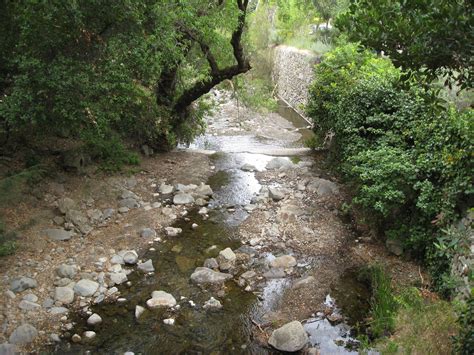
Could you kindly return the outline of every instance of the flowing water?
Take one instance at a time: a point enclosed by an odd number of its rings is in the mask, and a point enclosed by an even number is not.
[[[130,274],[131,287],[120,286],[121,297],[127,300],[123,303],[103,304],[92,306],[92,311],[101,315],[103,323],[94,329],[98,336],[87,344],[63,344],[54,350],[58,353],[95,353],[122,354],[128,350],[138,354],[175,353],[198,354],[225,354],[229,353],[264,354],[273,352],[253,341],[251,320],[258,319],[265,313],[275,308],[284,289],[290,285],[289,279],[272,279],[263,287],[260,298],[244,290],[231,281],[227,283],[225,297],[219,297],[224,308],[216,312],[205,311],[202,306],[215,292],[203,289],[190,282],[190,276],[195,267],[202,266],[205,259],[216,256],[219,251],[227,247],[237,249],[242,246],[236,236],[238,225],[248,216],[243,208],[261,187],[253,172],[243,172],[239,167],[248,162],[261,171],[272,156],[261,152],[272,152],[277,155],[286,149],[300,149],[302,138],[295,142],[271,141],[250,135],[217,136],[205,135],[197,140],[190,148],[211,149],[219,152],[212,156],[216,172],[209,181],[215,193],[211,201],[209,218],[205,219],[194,210],[188,214],[188,220],[178,220],[175,226],[183,229],[183,233],[177,238],[170,238],[154,245],[155,251],[148,251],[142,259],[152,259],[157,273],[146,276],[137,272]],[[315,317],[305,325],[313,345],[319,344],[324,353],[352,353],[343,346],[351,339],[348,325],[333,326],[325,319]],[[154,290],[163,290],[172,294],[178,302],[179,309],[146,311],[138,321],[134,315],[136,305],[144,305]],[[304,122],[298,121],[292,116],[290,126],[302,132],[301,137],[309,137],[311,133]],[[74,320],[77,324],[70,334],[89,330],[83,317],[78,316]],[[345,289],[349,287],[357,298],[359,290],[351,284],[334,286],[335,293],[341,295],[346,293]],[[176,323],[172,326],[163,323],[164,318],[174,318]],[[193,222],[200,224],[197,229],[190,228]]]

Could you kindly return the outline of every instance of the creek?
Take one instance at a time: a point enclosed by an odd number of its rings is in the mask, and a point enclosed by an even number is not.
[[[266,354],[274,352],[254,339],[255,323],[260,324],[265,314],[278,308],[283,291],[292,284],[290,278],[262,280],[259,292],[247,292],[233,281],[226,282],[225,295],[217,295],[215,290],[201,288],[189,279],[195,267],[202,266],[206,258],[216,257],[220,250],[229,247],[236,251],[244,247],[238,237],[238,227],[249,215],[244,208],[259,191],[261,186],[254,173],[241,170],[242,165],[250,164],[260,171],[275,156],[304,152],[302,142],[312,134],[307,125],[292,112],[282,108],[280,119],[285,120],[288,132],[298,132],[297,139],[289,140],[263,138],[252,134],[207,134],[199,138],[186,149],[212,150],[217,152],[211,156],[215,169],[208,182],[215,191],[209,207],[209,218],[204,218],[193,208],[185,218],[179,219],[173,226],[183,229],[182,234],[176,238],[167,238],[153,245],[154,250],[145,252],[143,259],[152,259],[156,272],[147,276],[135,271],[129,275],[130,287],[123,285],[119,287],[124,303],[104,303],[90,307],[92,312],[100,314],[103,320],[101,324],[93,328],[88,327],[84,317],[77,315],[74,320],[76,325],[71,334],[93,329],[98,335],[90,342],[78,344],[64,343],[54,350],[60,354],[92,353],[122,354],[128,351],[138,354],[173,353],[200,354],[225,354],[229,353]],[[322,354],[345,353],[355,353],[344,346],[358,343],[351,336],[350,324],[341,323],[335,326],[318,314],[304,324],[312,345],[320,347]],[[352,325],[363,318],[366,305],[362,303],[350,308],[351,300],[367,299],[366,290],[349,277],[333,287],[336,298],[343,300],[342,310]],[[163,290],[172,294],[180,307],[147,311],[137,320],[134,315],[136,305],[143,306],[154,290]],[[211,297],[218,298],[224,307],[216,312],[207,310],[201,306]],[[275,257],[270,253],[255,256],[255,265],[263,264]],[[175,318],[174,326],[162,323],[165,318]],[[193,222],[199,224],[198,228],[191,228]],[[218,118],[216,124],[224,125]],[[329,295],[328,302],[333,302]]]

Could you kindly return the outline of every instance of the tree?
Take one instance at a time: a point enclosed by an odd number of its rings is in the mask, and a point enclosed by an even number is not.
[[[441,76],[447,76],[446,84],[457,83],[463,88],[473,88],[474,36],[474,3],[469,0],[448,1],[444,0],[351,0],[349,11],[343,14],[337,19],[336,26],[347,32],[350,40],[359,41],[366,46],[382,51],[391,58],[395,65],[409,71],[415,71],[425,74],[429,81]]]
[[[240,41],[245,28],[248,0],[136,0],[132,1],[98,0],[47,1],[25,0],[14,1],[0,0],[0,125],[6,131],[61,133],[73,138],[81,138],[86,131],[86,136],[107,138],[110,131],[119,132],[122,136],[132,138],[138,143],[147,143],[155,147],[171,147],[179,140],[188,140],[204,126],[201,115],[193,113],[189,108],[191,103],[206,93],[216,84],[251,69]]]

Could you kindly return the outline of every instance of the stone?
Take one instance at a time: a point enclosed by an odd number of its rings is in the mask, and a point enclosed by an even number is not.
[[[22,325],[21,325],[15,329],[9,337],[9,342],[10,344],[21,345],[25,345],[32,342],[37,336],[38,332],[35,327],[30,324],[26,323]]]
[[[62,198],[58,201],[58,207],[59,211],[63,214],[65,214],[71,210],[75,209],[76,208],[76,204],[75,201],[70,198],[66,197]]]
[[[166,235],[170,237],[174,237],[183,232],[181,228],[167,227],[166,226],[165,231]]]
[[[94,295],[94,294],[97,290],[99,286],[100,285],[96,282],[91,280],[85,279],[81,279],[80,281],[75,284],[73,289],[76,294],[80,296],[86,297],[90,297]]]
[[[315,282],[315,278],[312,276],[309,276],[302,278],[295,281],[292,287],[294,289],[298,289],[311,284]]]
[[[320,196],[324,197],[329,195],[336,194],[340,191],[338,187],[335,183],[328,180],[319,178],[315,178],[314,180],[310,182],[307,186],[307,190],[311,192],[315,192]]]
[[[147,301],[146,303],[148,307],[154,309],[154,308],[165,307],[169,307],[167,308],[174,307],[176,304],[176,299],[170,294],[164,291],[153,291],[152,294],[152,298],[148,300]]]
[[[269,192],[269,197],[273,199],[275,201],[279,201],[285,198],[285,194],[282,190],[275,187],[270,187],[268,188]]]
[[[108,208],[103,211],[103,219],[105,220],[109,219],[114,216],[116,212],[115,209],[111,208]]]
[[[192,204],[195,201],[192,195],[184,193],[177,193],[173,198],[173,203],[176,205]]]
[[[83,337],[87,340],[91,340],[95,338],[96,337],[96,333],[93,331],[88,330],[90,331],[86,331],[83,333]]]
[[[123,265],[124,263],[123,257],[120,255],[116,254],[111,257],[110,262],[112,264],[116,264]]]
[[[140,207],[138,201],[134,198],[128,197],[130,198],[126,198],[119,201],[119,208],[126,208],[131,209]]]
[[[61,216],[56,216],[53,218],[53,222],[57,225],[60,226],[64,224],[65,223],[65,219]]]
[[[50,314],[57,315],[59,315],[64,314],[69,312],[69,310],[67,308],[63,307],[53,307],[49,309]]]
[[[385,244],[387,249],[390,253],[395,255],[397,256],[401,256],[403,253],[403,246],[401,241],[396,239],[387,239]]]
[[[226,261],[233,262],[236,260],[236,256],[234,252],[233,252],[231,248],[227,248],[225,249],[220,251],[219,253],[219,257],[220,257],[226,260]]]
[[[136,305],[135,310],[135,318],[138,319],[139,319],[144,312],[145,312],[145,308],[139,305]]]
[[[282,270],[284,269],[276,268],[271,268],[271,269],[264,273],[263,276],[267,279],[272,279],[283,278],[286,276],[284,271]]]
[[[34,311],[40,309],[41,307],[39,304],[25,300],[21,300],[18,306],[21,309],[25,311]]]
[[[130,209],[127,207],[120,207],[118,210],[119,213],[123,214],[129,212]]]
[[[29,293],[23,296],[23,300],[25,300],[31,302],[36,302],[38,301],[38,297],[34,294],[33,293]]]
[[[209,197],[213,195],[213,191],[209,184],[208,185],[201,183],[199,187],[195,190],[195,194],[199,196],[207,196]]]
[[[197,267],[190,277],[192,281],[198,284],[218,284],[223,283],[228,280],[232,278],[232,275],[215,271],[205,267]]]
[[[151,228],[145,228],[141,230],[140,235],[143,238],[156,238],[157,234],[155,230]]]
[[[276,157],[271,160],[267,163],[266,168],[268,170],[285,170],[293,168],[293,163],[288,159],[280,157]]]
[[[4,344],[0,344],[0,355],[13,355],[17,354],[16,347],[14,344],[2,343]]]
[[[141,148],[142,153],[147,157],[148,157],[152,156],[154,152],[152,148],[145,144],[146,145],[142,145]]]
[[[119,273],[109,273],[109,277],[112,285],[119,285],[127,281],[128,281],[127,275],[125,273],[121,272]]]
[[[209,214],[208,213],[208,209],[205,207],[203,207],[199,209],[198,214],[203,215]]]
[[[195,200],[195,204],[199,206],[204,206],[208,205],[208,201],[201,197],[200,197]]]
[[[309,339],[305,330],[302,324],[298,321],[295,321],[288,323],[277,329],[273,331],[268,342],[272,346],[276,349],[281,351],[290,352],[295,352],[301,350],[307,343]]]
[[[242,171],[251,172],[253,172],[257,170],[255,166],[247,163],[247,164],[242,165],[241,168]]]
[[[56,241],[64,241],[69,240],[76,234],[72,231],[67,231],[63,229],[45,229],[44,231],[43,229],[44,236],[45,235],[49,238]]]
[[[226,271],[230,269],[234,266],[236,260],[236,256],[234,252],[229,248],[227,248],[221,251],[220,250],[217,260],[219,267],[222,271]]]
[[[76,334],[75,334],[71,337],[71,341],[75,343],[77,343],[81,342],[82,339],[80,335]]]
[[[132,265],[136,264],[138,261],[138,255],[136,251],[133,250],[123,251],[122,257],[125,264]]]
[[[69,304],[73,302],[74,298],[74,291],[69,287],[57,287],[56,286],[54,299],[62,304]]]
[[[97,223],[101,222],[104,218],[102,211],[101,211],[97,209],[91,209],[86,212],[86,213],[89,218],[93,223]]]
[[[103,320],[102,319],[97,313],[93,313],[87,320],[87,324],[90,326],[95,326],[101,324]]]
[[[58,343],[62,341],[61,340],[58,334],[54,333],[51,333],[50,335],[50,339],[54,342]]]
[[[174,189],[175,188],[171,185],[168,185],[163,183],[163,184],[160,185],[159,190],[160,193],[166,195],[173,193]]]
[[[22,292],[23,291],[27,289],[36,288],[37,286],[37,281],[34,279],[27,277],[21,277],[13,280],[12,281],[10,285],[10,290],[16,293]]]
[[[81,211],[75,210],[70,210],[66,213],[66,217],[65,217],[67,221],[74,224],[80,232],[84,234],[88,234],[92,229],[93,228],[89,225],[89,221],[87,217]]]
[[[270,266],[274,268],[281,268],[285,269],[293,267],[297,265],[296,259],[293,256],[289,255],[284,255],[276,258],[270,262]]]
[[[43,302],[42,306],[44,306],[42,307],[48,309],[52,307],[53,307],[54,303],[54,300],[51,298],[50,297],[46,298]]]
[[[215,258],[209,258],[204,261],[204,265],[203,266],[210,269],[216,269],[220,266]]]
[[[16,296],[14,292],[10,290],[6,290],[8,291],[5,291],[5,295],[10,299],[12,300],[16,298]]]
[[[150,259],[146,261],[146,262],[138,264],[138,269],[143,272],[146,273],[152,272],[155,270],[151,259]]]
[[[180,193],[190,193],[197,189],[198,187],[197,185],[193,184],[186,185],[182,184],[177,184],[176,186],[176,190]]]
[[[216,298],[212,297],[207,301],[206,301],[203,307],[204,309],[217,310],[222,308],[223,307],[220,301],[215,299]]]
[[[76,265],[60,264],[56,269],[56,273],[59,277],[64,278],[73,279],[76,274],[77,274],[78,268]]]

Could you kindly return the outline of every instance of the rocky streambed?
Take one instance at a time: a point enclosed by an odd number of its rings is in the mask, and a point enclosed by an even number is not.
[[[16,348],[62,353],[270,353],[276,351],[304,351],[308,353],[352,353],[358,344],[351,336],[351,326],[363,318],[368,305],[367,290],[349,271],[377,257],[391,258],[374,248],[369,237],[357,234],[346,222],[339,208],[344,199],[343,189],[301,145],[304,122],[299,127],[276,114],[262,115],[240,108],[228,94],[216,92],[221,105],[210,121],[208,133],[190,147],[161,160],[160,165],[152,159],[144,175],[113,181],[115,205],[99,203],[100,199],[51,198],[55,213],[49,226],[36,229],[45,241],[44,257],[31,258],[30,265],[16,265],[16,277],[5,277],[7,306],[3,311],[5,332],[3,350]],[[95,193],[99,195],[107,189],[98,188]],[[24,272],[33,268],[42,272]]]

